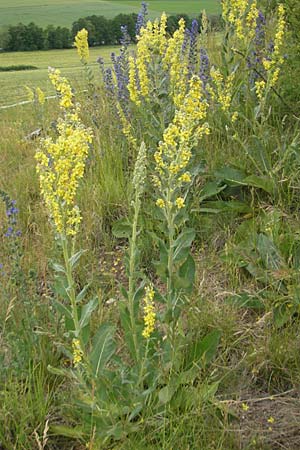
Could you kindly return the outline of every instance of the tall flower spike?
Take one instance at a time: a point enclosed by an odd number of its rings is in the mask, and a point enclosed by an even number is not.
[[[155,328],[155,322],[156,316],[154,304],[154,290],[152,285],[146,287],[144,301],[144,329],[142,333],[142,334],[145,339],[149,339]]]
[[[82,30],[78,31],[78,32],[75,38],[74,46],[76,47],[81,61],[86,64],[88,62],[89,56],[88,36],[88,32],[84,27]]]
[[[61,76],[61,73],[59,69],[54,69],[50,67],[49,70],[49,78],[57,92],[60,96],[60,103],[59,101],[60,106],[64,109],[68,109],[73,108],[73,94],[72,89],[67,79],[66,78]]]
[[[91,130],[84,127],[79,118],[79,105],[76,111],[73,106],[71,110],[72,102],[68,103],[71,88],[66,79],[62,80],[56,72],[51,72],[50,77],[57,90],[62,93],[61,105],[67,103],[64,118],[60,118],[57,125],[58,135],[57,139],[48,138],[41,140],[41,148],[36,152],[37,167],[40,183],[41,192],[49,212],[51,218],[55,226],[57,233],[65,235],[76,235],[81,218],[80,211],[76,204],[76,196],[79,183],[84,174],[85,164],[92,138]]]

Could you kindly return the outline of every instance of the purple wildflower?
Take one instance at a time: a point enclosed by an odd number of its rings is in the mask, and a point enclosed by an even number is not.
[[[200,65],[199,76],[203,84],[203,88],[205,89],[208,82],[209,82],[210,78],[210,62],[208,54],[205,48],[201,47],[200,50]]]
[[[125,26],[121,26],[121,30],[122,36],[120,40],[120,43],[124,49],[127,49],[131,41],[130,34],[129,36],[127,25],[123,25]]]
[[[189,49],[188,65],[189,67],[189,75],[192,76],[195,71],[197,62],[197,45],[199,30],[199,26],[198,22],[195,18],[192,22],[191,29],[189,33],[190,42]]]
[[[136,25],[136,36],[139,36],[141,29],[141,28],[145,27],[147,21],[148,9],[148,5],[147,3],[143,1],[141,5],[141,9],[139,13],[138,13]]]

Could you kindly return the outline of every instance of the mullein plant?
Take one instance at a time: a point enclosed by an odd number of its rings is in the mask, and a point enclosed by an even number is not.
[[[184,377],[196,380],[199,374],[198,366],[209,362],[204,353],[209,349],[210,359],[215,355],[220,336],[219,331],[207,336],[204,344],[190,347],[181,329],[186,295],[193,287],[195,264],[190,251],[195,231],[187,227],[189,191],[197,171],[193,166],[195,148],[203,137],[210,133],[206,119],[209,105],[200,75],[189,73],[188,57],[184,63],[184,83],[177,73],[181,67],[181,53],[185,38],[185,27],[182,19],[178,31],[168,40],[166,34],[166,15],[162,19],[141,29],[141,38],[138,44],[138,57],[129,58],[128,99],[139,112],[161,100],[155,90],[169,88],[162,103],[168,107],[166,112],[160,105],[155,118],[160,120],[158,133],[150,139],[144,129],[144,135],[153,144],[151,149],[143,142],[138,146],[136,161],[132,176],[131,221],[125,228],[129,244],[125,260],[129,287],[120,286],[123,299],[119,304],[122,346],[116,355],[116,329],[112,323],[102,323],[91,339],[91,321],[98,302],[97,298],[83,303],[87,288],[77,294],[74,272],[82,251],[75,252],[76,240],[82,217],[76,203],[77,191],[93,135],[80,121],[80,106],[75,104],[73,92],[69,83],[57,70],[50,70],[50,78],[57,92],[63,115],[58,121],[56,139],[50,137],[41,141],[41,147],[36,156],[41,192],[62,251],[64,264],[53,264],[54,269],[61,278],[61,290],[66,293],[62,301],[55,301],[59,311],[65,318],[66,330],[72,344],[65,351],[74,364],[70,369],[50,369],[56,373],[68,376],[77,382],[81,392],[80,403],[88,413],[80,435],[84,439],[90,432],[94,437],[96,446],[138,429],[146,408],[153,414],[167,414],[167,405],[181,388]],[[160,259],[155,264],[157,276],[148,278],[142,268],[140,253],[141,216],[144,197],[148,201],[151,196],[158,220],[156,232],[154,236]],[[161,86],[157,74],[166,73]],[[126,121],[128,113],[123,108],[124,102],[121,107]],[[64,431],[57,426],[52,429],[58,433]],[[139,135],[132,136],[137,146]],[[131,89],[134,82],[137,90]],[[149,68],[149,55],[152,59]]]
[[[83,65],[86,78],[88,87],[88,95],[94,97],[95,95],[95,89],[94,76],[92,70],[89,65],[89,59],[90,55],[89,53],[88,36],[88,32],[84,27],[76,34],[73,46],[76,47],[78,55],[80,59],[82,65]]]
[[[86,322],[83,317],[86,312],[87,308],[92,309],[96,307],[96,302],[93,300],[81,309],[80,303],[84,292],[77,294],[73,271],[82,252],[75,252],[76,240],[81,220],[81,214],[76,202],[77,193],[80,181],[84,175],[85,163],[92,140],[92,132],[83,125],[80,119],[80,105],[75,104],[73,91],[67,79],[62,76],[59,70],[50,69],[49,77],[59,97],[59,104],[63,113],[57,123],[57,138],[47,137],[40,142],[40,147],[36,153],[37,171],[39,177],[41,193],[57,238],[62,250],[64,265],[54,264],[54,270],[64,275],[63,284],[68,302],[61,305],[71,323],[71,333],[73,341],[74,365],[78,365],[79,357],[83,352],[84,344],[82,334]]]

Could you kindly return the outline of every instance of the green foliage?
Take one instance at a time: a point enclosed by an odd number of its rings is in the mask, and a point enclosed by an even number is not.
[[[17,71],[30,70],[34,70],[39,69],[35,66],[29,65],[13,65],[11,66],[4,66],[0,67],[0,72],[6,72]]]
[[[23,139],[38,125],[30,107],[2,112],[0,127],[3,163],[0,167],[2,188],[17,200],[20,207],[19,225],[22,230],[20,263],[22,278],[1,277],[0,351],[0,447],[21,449],[86,447],[92,449],[192,448],[237,450],[241,448],[263,449],[292,444],[298,431],[293,408],[282,406],[292,404],[297,412],[300,403],[295,393],[299,384],[299,268],[300,264],[299,221],[299,138],[296,119],[271,88],[260,104],[249,79],[246,56],[232,53],[234,33],[224,37],[222,56],[215,35],[198,36],[199,44],[207,46],[211,64],[220,68],[224,83],[228,74],[235,73],[231,106],[228,111],[222,110],[213,82],[207,119],[212,131],[192,146],[192,157],[187,169],[191,177],[190,185],[170,187],[167,179],[161,178],[164,187],[157,186],[152,177],[155,172],[154,154],[166,128],[172,122],[175,108],[168,78],[156,54],[151,61],[150,75],[155,81],[153,93],[140,110],[129,102],[125,110],[135,141],[125,139],[116,109],[116,98],[109,97],[88,67],[84,66],[82,79],[86,90],[75,98],[82,103],[82,121],[93,128],[95,136],[86,167],[85,178],[78,190],[78,201],[83,217],[83,224],[75,239],[60,236],[55,240],[39,195],[33,155],[38,143]],[[54,102],[44,106],[43,131],[54,136],[58,112]],[[173,202],[172,193],[182,196],[184,207],[164,209],[155,204],[168,191]],[[7,268],[13,260],[10,249],[1,235],[1,261]],[[155,313],[155,326],[144,336],[146,311]],[[0,208],[0,217],[4,232],[7,219],[4,208]],[[285,102],[286,96],[279,83],[276,88]],[[232,122],[232,115],[236,110],[239,118]],[[260,437],[253,435],[252,430],[259,430]],[[267,421],[274,416],[274,426]],[[199,61],[193,66],[199,71]]]

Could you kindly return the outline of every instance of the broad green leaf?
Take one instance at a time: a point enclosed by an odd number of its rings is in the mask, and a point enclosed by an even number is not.
[[[161,389],[159,392],[158,396],[159,398],[159,402],[164,405],[168,403],[169,403],[173,396],[176,391],[176,388],[173,386],[169,384]]]
[[[118,238],[130,238],[132,233],[132,226],[130,222],[127,218],[119,220],[113,224],[112,231],[113,235]]]
[[[179,269],[178,274],[175,278],[174,283],[175,288],[178,289],[182,289],[187,291],[191,291],[192,290],[195,278],[195,263],[193,258],[190,254],[186,260],[181,266]]]
[[[263,190],[271,195],[274,193],[275,188],[275,184],[273,179],[269,177],[265,176],[262,176],[250,175],[243,180],[243,184],[254,187],[259,188]]]
[[[79,251],[70,257],[69,262],[72,268],[74,268],[78,262],[80,258],[83,254],[84,252],[85,254],[86,250],[81,250]]]
[[[193,366],[193,364],[199,365],[203,367],[207,366],[213,359],[215,357],[221,336],[221,331],[217,330],[214,330],[200,340],[192,344],[187,354],[186,362],[185,365],[187,369]]]
[[[72,428],[67,426],[61,425],[51,425],[50,429],[51,433],[55,435],[67,437],[75,439],[79,439],[84,438],[85,433],[84,432],[80,427]]]
[[[219,180],[225,181],[229,186],[243,185],[243,180],[247,177],[246,173],[241,170],[227,166],[222,168],[215,171],[214,173],[215,177]]]
[[[195,230],[191,228],[186,228],[177,238],[173,244],[174,252],[174,262],[178,262],[183,260],[183,259],[187,257],[188,253],[186,250],[187,248],[189,252],[189,249],[192,243],[195,238]]]
[[[113,325],[106,323],[101,324],[93,340],[92,349],[90,356],[91,365],[93,367],[96,378],[98,375],[104,368],[115,352],[116,350],[116,344],[114,340],[115,327]]]
[[[84,298],[87,292],[89,287],[90,287],[90,284],[88,284],[83,287],[83,288],[76,297],[76,303],[80,303]]]
[[[217,201],[210,201],[205,203],[205,207],[200,207],[199,211],[201,212],[224,213],[228,212],[232,212],[244,214],[251,213],[252,211],[251,207],[247,204],[241,201],[236,200],[224,201],[221,200]]]
[[[56,300],[52,300],[55,307],[60,314],[67,318],[72,319],[72,315],[71,308]]]
[[[201,190],[200,193],[199,202],[201,202],[206,199],[215,196],[225,189],[227,186],[226,184],[220,185],[220,182],[218,181],[212,181],[214,182],[209,182],[206,184],[204,186]]]
[[[284,266],[284,260],[275,244],[269,237],[262,233],[259,233],[257,241],[257,250],[259,254],[266,269],[274,270],[278,270]]]
[[[65,272],[65,268],[61,265],[57,263],[54,262],[53,261],[51,265],[55,272],[61,273],[65,273],[63,274],[67,273]]]
[[[274,308],[273,313],[274,322],[276,326],[276,327],[280,328],[290,321],[293,314],[297,312],[298,308],[296,307],[289,308],[285,305],[281,305],[279,306]]]
[[[81,315],[80,319],[79,324],[80,329],[82,329],[89,323],[92,312],[97,308],[98,304],[98,298],[96,297],[92,299],[89,302],[83,306],[81,311]]]

